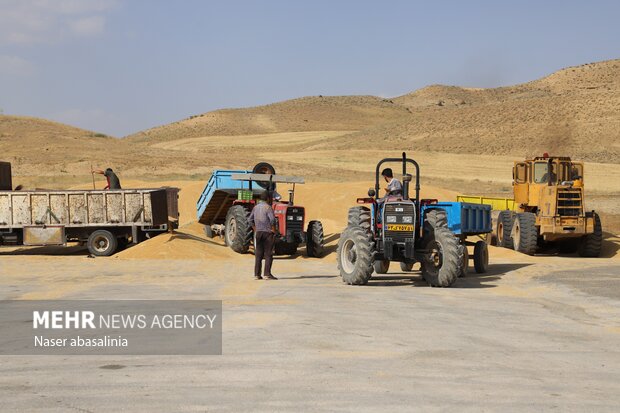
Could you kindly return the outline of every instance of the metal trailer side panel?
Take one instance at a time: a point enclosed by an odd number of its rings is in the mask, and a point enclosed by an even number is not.
[[[24,193],[19,194],[11,194],[10,197],[11,200],[10,205],[10,209],[12,212],[12,218],[11,225],[16,226],[31,225],[30,216],[30,198],[28,194]]]
[[[233,174],[248,174],[252,171],[240,170],[215,170],[212,174],[197,202],[197,217],[199,222],[205,224],[211,224],[205,221],[205,217],[203,216],[215,192],[221,189],[249,189],[249,182],[231,179]]]
[[[456,235],[471,235],[488,233],[492,231],[491,209],[490,205],[482,204],[476,204],[460,202],[438,202],[438,203],[422,206],[423,214],[428,210],[437,209],[445,210],[448,218],[448,228]]]
[[[0,226],[9,226],[11,223],[10,197],[8,193],[0,193]]]

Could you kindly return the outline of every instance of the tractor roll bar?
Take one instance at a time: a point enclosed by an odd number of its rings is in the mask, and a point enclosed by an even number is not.
[[[420,179],[420,169],[418,163],[414,160],[406,157],[406,153],[404,151],[402,154],[402,158],[385,158],[380,161],[379,162],[376,167],[375,192],[375,199],[379,199],[379,192],[380,186],[379,182],[380,170],[381,165],[388,162],[402,162],[402,169],[403,177],[407,172],[406,167],[407,163],[411,163],[415,167],[416,173],[416,184],[415,188],[416,192],[416,201],[419,205]]]

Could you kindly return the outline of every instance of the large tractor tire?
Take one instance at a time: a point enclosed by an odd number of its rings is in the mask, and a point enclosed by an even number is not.
[[[106,230],[97,230],[91,233],[87,241],[87,246],[89,253],[95,256],[110,256],[114,254],[117,250],[118,246],[118,241],[116,236],[110,232]]]
[[[262,174],[275,175],[276,173],[275,168],[270,164],[266,162],[260,162],[254,166],[252,172],[256,174]],[[269,182],[257,181],[254,182],[264,189],[268,189]],[[275,184],[273,184],[272,190],[275,190]]]
[[[446,227],[447,229],[448,225],[447,215],[444,210],[434,209],[425,213],[425,221],[429,223],[433,228]]]
[[[497,246],[506,248],[513,249],[513,240],[511,234],[513,225],[515,220],[515,216],[513,212],[509,211],[501,211],[498,216],[496,230]]]
[[[291,256],[296,254],[298,248],[298,244],[294,243],[281,242],[277,242],[274,247],[274,255],[287,255]]]
[[[250,245],[252,241],[253,233],[249,220],[249,211],[241,205],[236,205],[230,208],[226,216],[225,233],[225,243],[235,252],[243,254],[247,253]]]
[[[584,237],[580,246],[579,251],[580,256],[585,257],[599,257],[601,250],[603,237],[601,220],[598,214],[593,213],[594,224],[594,228],[593,233],[589,234]]]
[[[374,270],[377,274],[387,274],[388,270],[389,270],[390,262],[389,260],[375,260],[373,264]]]
[[[453,284],[462,270],[462,249],[459,245],[459,241],[450,230],[444,227],[436,227],[432,234],[428,234],[427,239],[424,243],[424,249],[428,250],[421,263],[422,275],[429,285],[436,287],[447,287]]]
[[[400,265],[401,271],[406,272],[411,272],[414,264],[412,263],[410,263],[400,262]]]
[[[536,253],[538,240],[538,231],[536,227],[536,215],[529,212],[525,212],[521,213],[518,213],[511,232],[514,250],[525,254],[532,255]]]
[[[371,212],[369,208],[362,206],[358,206],[354,207],[351,207],[348,212],[348,226],[358,226],[362,227],[366,231],[370,232],[371,224]]]
[[[308,257],[315,257],[319,258],[323,256],[325,248],[324,247],[324,230],[321,221],[310,221],[307,226],[306,241],[306,251]]]
[[[478,241],[474,246],[474,266],[476,273],[481,274],[486,273],[488,269],[489,259],[489,255],[487,243],[484,241]]]
[[[337,250],[337,261],[340,274],[344,282],[350,285],[365,285],[371,277],[373,272],[374,248],[374,243],[367,232],[362,228],[358,226],[349,226],[342,233],[339,240]]]

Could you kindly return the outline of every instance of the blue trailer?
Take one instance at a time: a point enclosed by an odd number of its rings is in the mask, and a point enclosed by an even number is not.
[[[482,238],[474,242],[468,240],[468,237],[478,236],[486,239],[486,235],[492,232],[492,227],[491,206],[484,204],[478,204],[463,202],[436,202],[422,205],[421,210],[421,220],[424,222],[426,211],[437,210],[445,211],[447,220],[447,227],[453,234],[459,238],[463,254],[463,266],[460,276],[466,275],[468,271],[470,257],[467,246],[474,246],[473,256],[474,266],[477,273],[482,273],[487,272],[489,257],[487,244]]]
[[[253,242],[253,231],[250,225],[249,216],[261,193],[267,191],[272,201],[272,205],[276,219],[276,231],[275,254],[280,255],[294,255],[300,245],[305,244],[307,255],[311,257],[321,257],[324,251],[324,234],[321,222],[316,220],[309,221],[305,232],[304,225],[306,220],[304,206],[296,205],[294,199],[295,185],[305,183],[302,177],[276,175],[273,167],[266,163],[259,163],[251,170],[214,170],[197,202],[197,221],[204,225],[205,233],[210,239],[217,235],[222,236],[229,247],[239,253],[246,253]],[[277,183],[293,185],[288,191],[288,200],[283,200],[276,190]]]

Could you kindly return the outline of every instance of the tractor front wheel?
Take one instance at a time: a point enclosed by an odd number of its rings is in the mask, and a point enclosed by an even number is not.
[[[307,237],[306,244],[306,251],[308,257],[315,257],[319,258],[323,256],[324,252],[324,230],[321,221],[310,221],[308,224],[306,236]]]
[[[350,285],[363,285],[367,283],[373,272],[374,244],[368,233],[362,228],[358,226],[350,226],[345,229],[341,235],[338,243],[337,252],[337,261],[340,274],[344,282]]]

